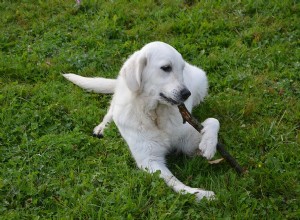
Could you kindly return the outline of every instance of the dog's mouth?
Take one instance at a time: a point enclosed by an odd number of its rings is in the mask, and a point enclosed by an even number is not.
[[[171,98],[166,96],[162,93],[159,94],[162,99],[168,103],[170,103],[172,105],[178,105],[182,103],[183,102],[179,102]]]
[[[174,94],[176,94],[175,99],[171,98],[167,96],[163,93],[162,92],[160,93],[159,94],[163,101],[164,101],[172,105],[179,105],[183,103],[188,99],[191,94],[191,93],[187,88],[183,88],[184,89],[180,90],[180,92]]]

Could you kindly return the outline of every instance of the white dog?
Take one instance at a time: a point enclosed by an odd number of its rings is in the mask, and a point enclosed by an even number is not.
[[[191,65],[184,61],[180,53],[168,44],[161,42],[153,42],[146,45],[140,50],[131,55],[121,69],[117,79],[94,78],[83,77],[73,74],[64,74],[64,77],[84,89],[98,93],[114,93],[110,107],[102,122],[93,130],[95,136],[102,137],[105,126],[113,119],[121,134],[126,141],[135,160],[139,168],[143,169],[151,173],[160,171],[160,177],[163,178],[167,185],[173,188],[177,192],[195,194],[198,200],[206,197],[210,199],[214,197],[214,193],[197,188],[192,188],[179,181],[166,166],[165,157],[171,150],[175,149],[187,154],[192,155],[198,152],[207,159],[211,159],[215,155],[219,128],[219,123],[217,119],[211,118],[206,119],[202,124],[204,127],[201,134],[197,132],[194,128],[187,123],[183,124],[182,118],[176,106],[184,102],[189,111],[203,100],[207,93],[208,84],[205,72],[197,67]]]

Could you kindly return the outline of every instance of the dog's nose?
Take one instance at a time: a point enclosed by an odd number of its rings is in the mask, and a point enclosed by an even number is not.
[[[183,100],[187,100],[188,98],[191,94],[191,92],[187,89],[185,88],[181,90],[180,93],[181,97]]]

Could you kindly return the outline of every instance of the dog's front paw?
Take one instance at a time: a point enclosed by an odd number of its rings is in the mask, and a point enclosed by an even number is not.
[[[201,132],[202,136],[199,146],[199,154],[208,159],[211,159],[214,155],[216,152],[216,148],[218,141],[218,137],[219,125],[220,127],[218,120],[217,120],[213,118],[209,118],[202,123],[203,127],[203,128]]]
[[[99,138],[103,138],[104,125],[103,127],[102,124],[100,124],[94,128],[93,132],[93,136]]]
[[[204,157],[208,159],[208,160],[212,158],[215,154],[216,153],[217,137],[216,135],[203,135],[202,139],[199,145],[199,154]]]

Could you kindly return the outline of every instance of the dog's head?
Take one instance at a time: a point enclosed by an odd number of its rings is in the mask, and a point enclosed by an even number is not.
[[[121,70],[121,76],[123,76],[129,89],[133,92],[148,98],[152,98],[162,103],[176,105],[183,103],[191,94],[190,92],[184,84],[183,71],[185,67],[185,62],[180,53],[168,44],[160,42],[153,42],[146,45],[140,50],[136,52],[126,61]]]

